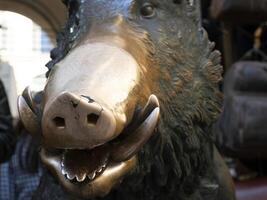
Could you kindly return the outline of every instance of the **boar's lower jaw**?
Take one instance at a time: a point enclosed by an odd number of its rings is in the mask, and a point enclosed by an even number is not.
[[[106,196],[112,189],[114,187],[122,181],[126,174],[127,174],[134,169],[137,163],[137,154],[147,142],[154,132],[154,130],[158,121],[160,109],[158,100],[155,95],[151,95],[146,105],[140,114],[137,120],[129,125],[122,134],[126,136],[122,139],[118,138],[118,140],[108,142],[107,144],[90,149],[79,150],[71,149],[63,149],[52,153],[51,151],[44,148],[40,151],[42,161],[58,179],[62,186],[69,192],[75,195],[83,198],[100,197]]]
[[[112,162],[108,162],[99,167],[95,172],[95,174],[90,174],[86,176],[82,182],[83,176],[82,178],[75,175],[65,175],[69,172],[64,172],[64,168],[62,166],[62,156],[54,155],[50,154],[49,152],[44,149],[42,149],[40,153],[42,162],[46,165],[51,172],[56,176],[59,182],[63,187],[66,191],[82,198],[86,198],[101,197],[106,196],[112,189],[115,185],[120,183],[125,175],[135,168],[137,161],[136,155],[127,161],[118,163]],[[64,176],[63,171],[65,174]]]
[[[62,175],[63,175],[69,180],[74,182],[78,182],[91,181],[102,174],[106,169],[109,159],[109,145],[105,145],[91,150],[65,150],[62,155],[61,160],[61,169]]]

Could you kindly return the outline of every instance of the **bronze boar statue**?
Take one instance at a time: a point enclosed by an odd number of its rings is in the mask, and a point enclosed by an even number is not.
[[[69,10],[69,19],[63,32],[58,35],[58,47],[51,52],[52,61],[47,65],[49,69],[47,83],[40,103],[35,102],[33,93],[27,88],[19,99],[20,116],[26,128],[41,141],[40,156],[43,163],[55,178],[51,178],[50,173],[45,172],[39,188],[34,199],[69,199],[73,198],[123,200],[167,200],[230,200],[234,199],[233,186],[225,165],[213,144],[212,125],[220,112],[222,96],[218,88],[221,77],[220,53],[214,50],[214,44],[209,41],[206,33],[201,24],[198,0],[64,0]]]

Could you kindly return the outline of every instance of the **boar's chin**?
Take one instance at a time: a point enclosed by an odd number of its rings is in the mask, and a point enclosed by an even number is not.
[[[69,192],[76,196],[79,196],[84,198],[101,197],[106,196],[114,187],[118,185],[129,172],[134,169],[137,163],[137,154],[153,134],[159,117],[159,103],[157,98],[155,95],[151,95],[145,107],[138,115],[122,132],[119,137],[100,146],[98,146],[92,149],[54,149],[43,147],[40,153],[42,161],[57,178],[62,186]]]

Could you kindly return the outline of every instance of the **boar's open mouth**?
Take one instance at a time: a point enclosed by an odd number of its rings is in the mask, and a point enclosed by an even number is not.
[[[94,149],[90,150],[55,150],[59,152],[51,152],[51,149],[49,150],[43,148],[40,153],[42,161],[57,178],[62,186],[68,191],[74,195],[87,198],[90,197],[101,197],[107,195],[114,186],[114,185],[119,184],[122,179],[128,173],[136,166],[137,160],[135,156],[134,156],[128,160],[121,162],[116,162],[111,159],[110,154],[110,150],[111,150],[109,145],[103,145],[102,147],[98,147]]]
[[[69,150],[71,149],[59,150],[60,149],[55,150],[47,149],[43,148],[41,152],[41,157],[44,162],[49,166],[49,165],[59,171],[56,173],[61,173],[62,176],[66,176],[64,178],[72,183],[86,183],[90,182],[94,180],[102,174],[103,174],[110,164],[109,162],[110,156],[110,149],[109,145],[104,145],[91,150]]]
[[[41,151],[41,158],[44,163],[58,179],[60,183],[66,190],[75,195],[88,198],[88,197],[92,197],[103,196],[107,195],[114,186],[114,184],[118,184],[126,174],[136,166],[136,161],[137,161],[135,156],[130,159],[123,162],[114,162],[110,156],[111,146],[109,145],[104,145],[91,150],[57,150],[51,153],[51,149],[49,150],[43,148]]]
[[[74,180],[74,182],[82,182],[86,180],[86,178],[90,181],[94,180],[95,178],[99,176],[105,171],[108,164],[109,156],[109,150],[107,146],[102,146],[104,147],[99,147],[92,150],[67,150],[62,154],[61,163],[61,171],[63,175],[65,175],[66,178],[70,180]]]
[[[113,187],[120,183],[125,176],[127,174],[137,165],[137,154],[152,136],[159,117],[159,103],[157,98],[155,95],[151,95],[145,107],[134,117],[132,121],[122,132],[118,137],[99,146],[89,149],[55,149],[43,146],[40,153],[42,162],[46,165],[57,178],[64,188],[75,195],[88,198],[89,197],[95,197],[107,195]],[[19,105],[20,115],[23,122],[27,126],[27,118],[34,118],[29,116],[35,113],[32,109],[32,98],[21,96],[19,99]],[[26,94],[30,94],[29,90]],[[32,123],[29,127],[33,127]]]
[[[124,176],[132,170],[136,166],[137,160],[137,154],[146,143],[153,133],[157,123],[159,115],[159,106],[157,98],[153,95],[152,95],[144,109],[140,113],[137,120],[135,120],[122,132],[118,138],[103,145],[90,149],[76,150],[78,149],[70,149],[58,150],[54,152],[50,150],[42,149],[41,154],[41,159],[54,173],[58,178],[63,186],[73,193],[84,197],[93,196],[104,196],[109,193],[112,188],[122,180]]]

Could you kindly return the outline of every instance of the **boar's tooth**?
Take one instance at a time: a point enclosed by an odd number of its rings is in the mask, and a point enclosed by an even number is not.
[[[102,171],[106,168],[107,164],[106,164],[102,165],[98,170],[102,169],[100,170]]]
[[[84,174],[79,176],[77,175],[75,176],[77,181],[79,182],[83,182],[85,179],[86,178],[86,174]]]
[[[91,181],[92,180],[95,178],[96,174],[96,172],[94,172],[90,174],[89,173],[88,177]]]
[[[103,169],[103,167],[100,167],[97,171],[97,173],[101,173]]]
[[[61,171],[63,175],[67,175],[67,173],[65,169],[63,167]]]
[[[71,180],[72,180],[76,177],[74,175],[70,174],[66,174],[68,179]]]
[[[64,163],[62,159],[61,164],[62,169],[64,167]]]

